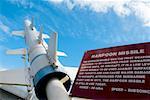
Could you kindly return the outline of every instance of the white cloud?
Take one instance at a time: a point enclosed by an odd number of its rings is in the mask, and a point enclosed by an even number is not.
[[[65,0],[44,0],[47,1],[52,2],[57,4],[60,3],[61,3]]]
[[[150,0],[143,0],[140,2],[131,2],[130,6],[129,6],[135,14],[137,16],[141,19],[143,20],[145,26],[150,26]]]
[[[21,6],[25,8],[32,8],[33,6],[33,2],[32,4],[31,0],[8,0],[9,2],[18,6]]]
[[[0,67],[0,71],[3,71],[8,70],[6,68],[2,67]]]
[[[0,21],[0,30],[1,30],[6,33],[9,33],[9,29],[10,30],[8,26],[4,24]]]
[[[74,8],[75,4],[69,0],[65,0],[65,2],[68,8],[71,10]]]
[[[46,1],[51,2],[55,4],[59,4],[63,3],[67,5],[67,6],[71,11],[74,7],[74,3],[70,0],[43,0]]]
[[[106,12],[104,13],[108,12],[109,9],[113,9],[118,15],[128,15],[130,12],[130,10],[125,6],[127,3],[128,5],[131,0],[77,0],[75,1],[76,5],[78,5],[82,8],[87,7],[91,10],[97,12]]]
[[[80,7],[81,9],[86,8],[87,8],[93,11],[100,13],[106,13],[111,9],[119,16],[123,17],[128,16],[131,14],[133,14],[143,21],[143,22],[145,26],[149,26],[150,28],[150,0],[45,0],[53,3],[56,3],[57,1],[57,5],[59,3],[65,3],[66,5],[69,9],[73,9],[75,7]]]

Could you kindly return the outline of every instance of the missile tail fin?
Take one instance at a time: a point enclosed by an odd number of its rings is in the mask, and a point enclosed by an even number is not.
[[[24,37],[25,34],[24,31],[13,31],[12,34],[13,35]]]
[[[33,31],[34,23],[34,17],[32,17],[30,26]]]
[[[6,54],[15,55],[25,55],[26,53],[26,49],[24,48],[19,48],[21,49],[8,50],[7,49]]]
[[[51,38],[46,34],[42,34],[42,38],[45,39]]]
[[[43,30],[42,26],[40,26],[40,32],[38,38],[39,42],[42,42],[43,34],[42,36]]]
[[[64,53],[65,52],[57,51],[57,56],[62,56],[66,57],[68,55]]]
[[[46,34],[43,34],[43,28],[44,27],[40,26],[40,30],[38,38],[39,42],[42,42],[42,39],[48,39],[50,37]]]
[[[49,41],[48,50],[48,54],[50,58],[51,63],[54,63],[55,64],[57,60],[57,42],[58,34],[56,33],[52,33],[54,34],[51,34]]]

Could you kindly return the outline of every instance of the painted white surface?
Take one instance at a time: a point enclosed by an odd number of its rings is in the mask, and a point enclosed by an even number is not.
[[[29,80],[28,76],[29,77],[27,68],[22,68],[18,69],[10,70],[0,71],[0,83],[13,84],[25,84],[29,85],[29,81],[28,78]]]
[[[48,83],[46,87],[46,92],[48,100],[70,100],[69,97],[69,96],[66,90],[61,82],[57,79],[51,79]]]
[[[6,74],[5,75],[9,74],[8,73],[9,72],[10,72],[9,70],[3,71],[1,71],[0,74],[0,79],[4,78],[6,79],[8,83],[13,83],[13,81],[8,79],[10,79],[9,76],[10,77],[14,76],[13,77],[12,79],[14,79],[14,83],[19,82],[17,83],[24,82],[24,77],[25,77],[24,74],[21,74],[23,70],[24,69],[17,70],[19,69],[11,71],[14,72],[12,73],[11,73],[8,75],[8,77],[2,76],[1,77],[1,72]],[[25,98],[27,97],[27,94],[26,87],[12,86],[0,85],[0,88],[5,90],[6,91],[7,91],[11,93],[20,97]],[[69,67],[63,67],[66,72],[70,77],[72,81],[73,82],[75,78],[76,74],[78,70],[78,67],[71,67],[67,66]],[[71,100],[90,100],[88,99],[81,98],[75,97],[70,97]],[[37,99],[35,96],[34,90],[33,92],[33,97]],[[9,75],[12,74],[15,73],[17,74],[15,75]],[[21,78],[16,78],[19,76]],[[70,92],[66,93],[69,94],[69,93]],[[22,80],[23,78],[23,81],[20,80]],[[59,82],[58,84],[60,84]],[[53,88],[52,90],[54,90]],[[49,91],[48,89],[47,91]]]
[[[0,88],[4,90],[17,96],[25,99],[27,96],[28,95],[26,87],[21,87],[17,86],[19,87],[7,85],[0,85]]]

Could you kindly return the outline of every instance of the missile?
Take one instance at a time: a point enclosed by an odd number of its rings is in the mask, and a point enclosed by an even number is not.
[[[23,37],[27,46],[27,49],[23,48],[14,50],[10,50],[6,53],[11,54],[27,54],[29,59],[31,75],[30,75],[33,81],[33,85],[35,90],[35,93],[39,100],[70,100],[67,92],[69,89],[71,84],[71,80],[69,76],[63,70],[61,66],[62,66],[58,59],[58,56],[66,56],[66,54],[57,50],[57,41],[58,35],[55,31],[50,37],[48,35],[44,34],[43,35],[43,30],[41,26],[40,31],[39,33],[34,26],[33,21],[26,19],[24,22],[25,26],[23,31],[13,31],[12,34],[15,35]],[[48,46],[47,44],[44,40],[45,38],[49,38]]]
[[[40,33],[38,37],[39,43],[43,42],[42,41],[42,37],[43,29],[41,25],[40,28]]]

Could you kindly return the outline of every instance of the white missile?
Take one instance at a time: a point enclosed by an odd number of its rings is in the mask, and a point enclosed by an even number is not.
[[[21,48],[23,49],[11,50],[10,50],[6,53],[11,54],[28,54],[28,59],[29,59],[31,75],[33,78],[33,82],[35,90],[36,96],[41,100],[69,100],[69,95],[68,97],[67,91],[69,90],[71,83],[70,77],[62,70],[61,66],[62,66],[59,61],[57,56],[66,56],[66,54],[62,52],[58,52],[57,49],[57,38],[58,36],[56,32],[51,35],[49,40],[49,44],[47,46],[47,44],[44,40],[44,38],[49,38],[49,36],[45,34],[44,35],[41,28],[40,32],[38,32],[34,26],[33,21],[32,19],[32,22],[29,20],[25,20],[25,27],[23,31],[15,31],[11,33],[14,35],[20,36],[24,38],[27,46],[27,49]]]

